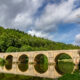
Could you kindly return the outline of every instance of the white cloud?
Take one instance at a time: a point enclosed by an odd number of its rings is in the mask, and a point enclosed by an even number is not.
[[[80,8],[77,9],[71,12],[71,14],[66,18],[65,23],[66,21],[69,22],[74,22],[74,23],[79,21],[80,19],[78,16],[79,14],[80,16]]]
[[[79,45],[80,47],[80,34],[77,34],[75,38],[75,45]]]
[[[38,30],[38,32],[34,30],[30,30],[29,32],[28,30],[28,34],[31,34],[32,36],[36,35],[38,37],[43,37],[47,39],[51,39],[52,41],[53,37],[54,36],[50,36],[48,33],[40,32],[42,31],[39,32]]]
[[[62,23],[60,22],[65,23],[69,23],[78,21],[78,19],[77,15],[80,14],[80,8],[76,9],[73,9],[77,6],[73,4],[77,1],[75,0],[66,0],[68,1],[63,0],[62,3],[58,4],[48,4],[45,8],[43,14],[38,18],[37,19],[35,22],[35,29],[36,31],[40,31],[48,33],[54,32],[58,27],[57,24]],[[67,37],[65,35],[65,34],[63,36]]]
[[[74,2],[75,4],[75,0],[67,0],[69,1],[64,1],[60,4],[48,4],[45,9],[44,12],[40,17],[39,19],[38,17],[35,23],[36,28],[37,26],[36,30],[37,28],[41,30],[46,31],[47,29],[53,31],[51,30],[55,31],[54,30],[57,26],[55,25],[61,22],[68,22],[72,20],[74,19],[72,18],[77,19],[76,15],[80,13],[80,10],[79,12],[80,7],[79,9],[76,10],[72,10],[75,8]]]
[[[0,19],[0,25],[4,26],[5,28],[5,26],[9,28],[15,28],[13,27],[20,29],[19,26],[22,26],[24,29],[26,25],[26,28],[30,25],[32,24],[32,20],[34,16],[34,15],[40,6],[42,5],[43,1],[44,0],[6,0],[8,1],[4,0],[0,0],[0,12],[1,10],[0,14],[1,18]]]
[[[76,5],[74,3],[77,1],[75,0],[61,0],[61,2],[57,4],[55,3],[52,4],[48,3],[44,8],[44,10],[42,7],[42,12],[38,17],[38,13],[36,12],[39,12],[38,9],[43,6],[44,1],[46,2],[46,0],[4,0],[0,0],[0,25],[1,25],[8,28],[14,28],[26,31],[27,32],[32,35],[34,34],[35,35],[41,37],[49,38],[50,39],[55,40],[53,39],[54,35],[52,34],[50,33],[52,33],[58,29],[58,26],[56,26],[60,23],[65,23],[74,22],[80,19],[77,18],[77,15],[80,14],[80,8],[75,9]],[[62,36],[66,36],[65,34]],[[37,15],[35,18],[36,13]]]

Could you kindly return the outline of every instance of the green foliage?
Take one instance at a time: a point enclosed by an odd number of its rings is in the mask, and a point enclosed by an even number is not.
[[[28,59],[29,61],[28,56],[24,55],[22,55],[22,57],[21,55],[19,59],[20,63],[28,63]]]
[[[52,80],[54,79],[43,78],[37,77],[33,77],[20,75],[7,74],[2,74],[4,73],[0,74],[0,79],[3,80]]]
[[[67,59],[71,59],[71,58],[68,54],[62,53],[58,56],[58,60]]]
[[[70,74],[66,74],[59,78],[58,80],[80,80],[80,72],[75,72],[77,73]]]
[[[58,70],[61,74],[72,73],[73,71],[74,66],[73,62],[65,62],[62,61],[58,62],[57,66]]]
[[[71,73],[73,71],[74,65],[72,61],[72,59],[68,54],[62,53],[56,57],[56,67],[57,71],[61,74]]]
[[[28,67],[28,64],[22,63],[18,64],[18,66],[19,70],[23,72],[27,71]]]
[[[21,51],[34,51],[49,50],[54,50],[69,49],[80,49],[80,47],[78,46],[70,45],[72,44],[67,44],[56,42],[46,39],[34,36],[32,36],[26,33],[22,32],[18,30],[12,29],[5,29],[2,27],[0,27],[0,52],[10,52],[14,51],[12,52]],[[15,48],[16,49],[18,50],[11,50],[11,51],[7,49],[10,49],[11,46]]]
[[[16,47],[11,46],[7,48],[6,52],[18,52],[20,50]]]
[[[6,62],[4,59],[0,58],[0,66],[4,66]]]
[[[46,72],[48,68],[48,59],[45,55],[41,54],[40,54],[36,56],[35,61],[36,61],[35,68],[37,72],[42,73]]]
[[[37,63],[38,64],[48,64],[48,59],[45,55],[41,54],[40,54],[36,56],[35,60]]]
[[[36,64],[34,67],[37,72],[42,73],[46,72],[48,69],[48,64]]]
[[[28,45],[25,45],[21,47],[20,50],[21,51],[32,51],[32,47]]]

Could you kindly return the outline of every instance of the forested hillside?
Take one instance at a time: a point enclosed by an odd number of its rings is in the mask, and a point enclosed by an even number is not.
[[[33,51],[48,50],[53,50],[68,49],[80,49],[80,47],[79,46],[75,46],[71,44],[66,44],[58,42],[56,42],[46,39],[34,36],[32,36],[28,34],[18,30],[12,29],[5,29],[2,27],[0,27],[0,52],[10,52],[25,51]]]

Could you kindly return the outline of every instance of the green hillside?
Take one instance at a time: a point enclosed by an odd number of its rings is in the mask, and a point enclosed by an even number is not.
[[[25,51],[33,51],[48,50],[53,50],[68,49],[80,49],[80,47],[79,46],[75,46],[71,44],[66,44],[58,42],[56,42],[46,39],[34,36],[32,36],[28,34],[18,30],[12,29],[5,29],[2,27],[0,27],[0,52],[10,52]]]

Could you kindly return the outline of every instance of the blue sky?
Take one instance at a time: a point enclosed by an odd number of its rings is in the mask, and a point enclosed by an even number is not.
[[[0,25],[4,27],[5,28],[13,28],[21,30],[29,34],[39,36],[37,37],[42,37],[47,38],[54,41],[68,43],[66,44],[71,44],[80,45],[80,24],[77,22],[80,22],[80,17],[79,19],[80,11],[80,0],[0,0]]]

